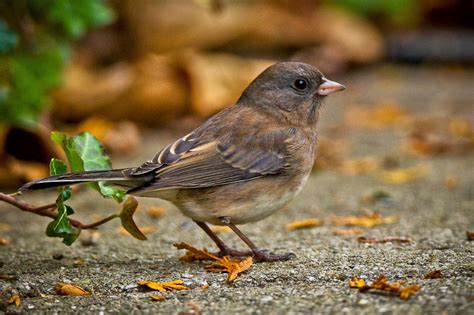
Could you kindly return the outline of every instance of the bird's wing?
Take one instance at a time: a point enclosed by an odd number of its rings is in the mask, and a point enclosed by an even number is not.
[[[172,188],[197,188],[219,186],[254,179],[265,175],[278,174],[288,165],[288,155],[287,146],[294,134],[293,128],[268,131],[250,136],[241,137],[237,135],[229,135],[213,141],[202,142],[191,134],[170,145],[163,150],[153,159],[135,170],[139,175],[154,170],[156,179],[146,186],[132,190],[133,193]]]

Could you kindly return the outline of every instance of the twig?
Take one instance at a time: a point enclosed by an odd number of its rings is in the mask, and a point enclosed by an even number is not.
[[[55,203],[41,206],[35,207],[23,201],[19,200],[15,198],[11,195],[5,194],[0,192],[0,200],[12,205],[21,210],[24,211],[51,218],[56,219],[57,215],[56,211],[57,207]],[[114,214],[95,222],[89,224],[85,224],[77,220],[71,219],[73,218],[68,218],[70,224],[77,228],[84,229],[94,229],[103,224],[115,218],[119,217],[119,214]]]

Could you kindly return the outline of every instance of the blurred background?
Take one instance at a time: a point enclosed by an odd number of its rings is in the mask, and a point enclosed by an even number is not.
[[[49,139],[50,130],[64,130],[72,134],[82,131],[92,132],[104,143],[113,160],[129,166],[151,157],[167,142],[197,126],[206,118],[233,103],[255,76],[272,63],[283,60],[303,61],[315,65],[329,78],[348,85],[344,96],[334,96],[338,109],[328,109],[319,146],[320,156],[316,169],[336,169],[348,174],[370,172],[382,164],[386,169],[398,165],[397,157],[387,153],[380,163],[368,158],[349,160],[350,154],[358,151],[350,149],[351,128],[366,128],[359,138],[367,142],[374,129],[380,130],[388,126],[400,127],[405,150],[416,156],[443,154],[465,154],[472,151],[474,140],[472,109],[472,65],[474,61],[474,2],[467,0],[290,0],[235,1],[225,0],[15,0],[0,0],[0,187],[15,189],[22,183],[47,175],[50,157],[62,155]]]

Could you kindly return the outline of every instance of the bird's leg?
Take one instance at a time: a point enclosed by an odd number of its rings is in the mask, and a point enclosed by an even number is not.
[[[234,231],[241,239],[251,250],[255,262],[265,262],[284,261],[297,257],[292,253],[281,254],[277,254],[269,253],[263,250],[258,248],[251,240],[238,229],[236,225],[234,225],[228,217],[220,217],[220,219],[223,223]]]
[[[194,220],[195,223],[204,230],[204,231],[215,243],[219,249],[221,251],[216,255],[219,256],[245,256],[252,255],[254,251],[241,251],[233,249],[227,246],[209,227],[206,223],[199,221]]]

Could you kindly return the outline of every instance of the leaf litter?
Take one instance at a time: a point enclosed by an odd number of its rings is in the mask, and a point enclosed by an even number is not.
[[[90,295],[93,293],[77,285],[69,283],[61,283],[61,282],[56,284],[54,288],[57,294],[61,295],[76,296],[81,296]]]
[[[253,264],[253,258],[249,256],[242,260],[225,256],[221,258],[208,252],[206,249],[202,250],[197,249],[186,243],[183,242],[178,244],[173,244],[178,250],[183,249],[187,250],[186,254],[180,258],[181,261],[186,262],[198,261],[207,260],[214,260],[211,264],[205,266],[205,270],[213,272],[224,272],[228,273],[227,283],[230,283],[234,281],[239,274],[249,269]]]
[[[170,291],[183,290],[187,290],[191,289],[185,286],[183,281],[181,280],[172,280],[174,281],[164,282],[144,281],[140,281],[139,280],[138,285],[147,287],[148,288],[155,291],[163,292]]]
[[[421,289],[421,285],[417,284],[406,286],[404,286],[405,282],[406,281],[389,282],[386,276],[381,273],[377,279],[370,284],[367,284],[365,280],[357,277],[353,278],[349,283],[349,288],[357,288],[361,292],[366,292],[370,290],[373,290],[385,292],[396,295],[403,300],[407,300],[413,295]]]

